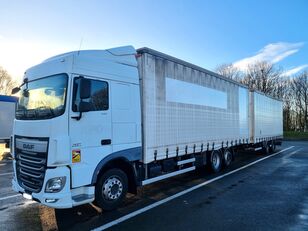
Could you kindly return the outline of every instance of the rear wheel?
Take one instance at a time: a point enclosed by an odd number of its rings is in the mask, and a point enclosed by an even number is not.
[[[270,148],[270,152],[273,153],[276,151],[276,145],[274,139],[272,142],[271,140]]]
[[[266,142],[264,142],[263,145],[262,150],[263,154],[268,155],[270,152],[270,147],[268,143]]]
[[[212,172],[216,173],[220,171],[222,167],[222,157],[221,153],[217,150],[213,150],[215,151],[210,152],[209,157],[209,167]]]
[[[233,155],[231,150],[228,148],[226,148],[223,152],[223,163],[225,167],[229,167],[227,166],[231,165],[233,159]]]
[[[126,195],[128,187],[128,182],[127,175],[122,170],[114,168],[114,169],[107,170],[99,179],[95,189],[95,196],[96,204],[104,210],[113,210],[117,208],[123,201]]]

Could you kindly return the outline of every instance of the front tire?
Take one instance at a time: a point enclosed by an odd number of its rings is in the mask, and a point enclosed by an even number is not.
[[[104,174],[102,174],[97,183],[95,190],[95,196],[96,204],[101,208],[104,210],[108,211],[116,209],[118,206],[122,204],[124,198],[125,198],[128,188],[128,179],[126,174],[121,169],[113,168],[115,169],[111,169],[107,170]]]

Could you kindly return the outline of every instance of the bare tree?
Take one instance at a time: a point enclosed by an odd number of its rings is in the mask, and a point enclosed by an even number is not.
[[[261,61],[263,62],[257,62],[248,66],[247,70],[245,72],[236,67],[232,64],[224,64],[220,65],[216,68],[216,72],[228,78],[232,79],[241,83],[248,86],[252,90],[257,90],[262,92],[266,94],[269,94],[275,97],[282,98],[283,96],[284,86],[285,82],[281,81],[282,77],[282,69],[278,68],[273,64],[269,62]]]
[[[217,66],[215,70],[217,73],[223,76],[234,80],[239,82],[240,80],[241,82],[242,75],[243,73],[236,67],[232,64],[223,64],[218,66]]]
[[[281,79],[282,74],[282,70],[275,67],[274,64],[268,62],[262,61],[248,66],[248,68],[241,82],[246,85],[252,90],[257,90],[262,92],[266,94],[269,94],[273,96],[279,96],[279,89],[280,91],[282,86],[279,87],[279,83]]]
[[[0,94],[9,95],[11,94],[11,91],[13,87],[17,85],[17,84],[8,73],[7,71],[0,66]]]
[[[294,100],[294,104],[297,116],[297,126],[300,130],[307,131],[308,129],[308,73],[307,71],[300,74],[293,79],[292,89],[293,91]]]
[[[282,78],[284,77],[282,77],[278,84],[278,86],[277,97],[283,100],[283,125],[284,131],[288,131],[296,129],[296,120],[295,118],[296,116],[294,108],[294,91],[292,87],[293,83],[293,80],[288,77]]]
[[[284,131],[293,130],[308,131],[308,72],[303,72],[292,79],[283,75],[283,70],[272,63],[263,61],[264,62],[257,62],[251,65],[249,65],[246,71],[242,71],[230,64],[222,64],[216,68],[216,72],[226,77],[237,81],[248,86],[250,90],[257,90],[272,96],[283,100],[283,121]]]

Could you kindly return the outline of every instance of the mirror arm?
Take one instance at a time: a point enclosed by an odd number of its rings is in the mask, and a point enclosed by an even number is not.
[[[82,112],[79,112],[79,116],[73,116],[70,118],[75,119],[78,121],[82,118]]]

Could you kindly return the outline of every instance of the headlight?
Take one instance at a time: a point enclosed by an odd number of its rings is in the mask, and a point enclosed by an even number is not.
[[[63,177],[59,177],[53,178],[48,180],[46,185],[45,192],[50,193],[54,193],[58,192],[62,190],[66,182],[66,178],[64,175]]]

